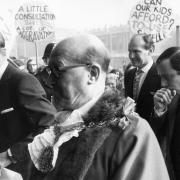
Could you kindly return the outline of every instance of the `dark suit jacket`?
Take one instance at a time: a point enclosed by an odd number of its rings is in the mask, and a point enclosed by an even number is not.
[[[4,73],[0,81],[0,152],[6,151],[9,147],[10,148],[14,158],[21,161],[24,157],[24,154],[28,152],[25,150],[26,144],[20,142],[24,141],[31,140],[30,135],[32,136],[36,134],[42,129],[50,125],[50,124],[54,118],[54,114],[57,113],[55,109],[46,98],[45,92],[37,79],[33,76],[27,73],[21,71],[9,64]]]
[[[158,90],[161,86],[160,77],[157,72],[156,66],[157,65],[153,64],[148,73],[144,81],[140,90],[139,95],[137,101],[136,112],[139,113],[140,116],[144,118],[149,122],[150,116],[152,112],[153,108],[153,95],[149,92],[154,92]],[[130,97],[133,98],[133,82],[136,70],[136,68],[129,70],[125,75],[124,81],[125,87],[125,95]]]
[[[180,130],[180,99],[179,95],[176,95],[169,106],[167,112],[160,117],[155,116],[155,114],[153,114],[150,124],[151,124],[154,131],[161,147],[167,166],[171,180],[176,180],[180,179]]]

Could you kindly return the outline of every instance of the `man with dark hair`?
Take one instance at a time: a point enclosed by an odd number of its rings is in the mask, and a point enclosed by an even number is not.
[[[104,92],[105,86],[106,76],[108,69],[110,59],[109,54],[103,43],[96,37],[92,35],[81,35],[65,39],[56,45],[52,52],[50,62],[54,83],[55,99],[62,99],[54,104],[58,110],[62,109],[66,112],[74,110],[79,116],[73,119],[67,119],[56,125],[51,127],[41,134],[35,137],[34,141],[28,145],[32,159],[37,169],[46,174],[36,171],[31,174],[31,180],[50,180],[54,179],[69,180],[118,180],[122,179],[131,180],[143,180],[147,179],[156,180],[167,180],[169,179],[161,151],[156,138],[147,122],[140,118],[137,114],[133,112],[134,104],[132,99],[125,100],[122,94],[114,91]],[[64,143],[64,133],[74,133],[75,130],[77,135]],[[58,148],[60,154],[56,154]]]
[[[10,63],[8,63],[6,53],[6,48],[1,46],[0,51],[0,167],[7,167],[22,174],[24,179],[28,171],[25,157],[27,157],[27,147],[26,142],[30,142],[36,134],[44,129],[49,126],[54,119],[54,115],[56,112],[55,108],[52,105],[46,98],[45,92],[39,82],[35,77],[30,74],[21,71]],[[0,38],[0,41],[5,39]],[[0,37],[2,35],[0,32]]]
[[[155,104],[154,111],[155,117],[153,118],[151,123],[155,133],[159,141],[170,175],[172,180],[177,179],[175,180],[180,180],[180,120],[179,122],[180,116],[180,101],[179,97],[180,93],[180,47],[172,47],[167,49],[158,57],[157,61],[157,65],[158,71],[161,77],[161,88],[155,93],[154,98],[154,106]]]
[[[47,44],[47,46],[45,48],[44,53],[42,58],[46,66],[47,65],[49,64],[49,59],[52,51],[55,45],[55,43],[51,43]]]
[[[150,35],[142,34],[136,34],[131,38],[128,49],[129,51],[129,57],[131,62],[134,67],[127,71],[126,71],[124,80],[125,88],[125,95],[130,97],[134,99],[135,100],[137,104],[137,108],[136,110],[139,115],[144,118],[149,122],[151,113],[153,109],[153,92],[160,88],[160,78],[157,72],[156,66],[152,58],[152,54],[154,50],[154,45],[152,39]]]
[[[51,101],[53,94],[53,90],[51,78],[51,71],[49,67],[49,59],[54,46],[55,46],[55,43],[50,43],[46,46],[43,57],[41,58],[43,59],[46,66],[41,70],[37,72],[36,76],[40,82],[44,89],[46,93],[48,99]]]

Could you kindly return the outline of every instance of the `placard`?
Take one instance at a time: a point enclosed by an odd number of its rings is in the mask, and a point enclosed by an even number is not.
[[[172,8],[170,8],[164,0],[141,0],[135,5],[131,11],[130,16],[129,22],[131,29],[134,33],[144,33],[151,34],[154,42],[159,42],[166,38],[175,26],[175,20]]]
[[[15,15],[15,26],[18,33],[20,37],[30,42],[34,42],[44,40],[48,37],[53,33],[54,33],[55,15],[50,11],[48,5],[42,2],[35,1],[31,1],[33,2],[26,3],[20,6],[17,13]]]

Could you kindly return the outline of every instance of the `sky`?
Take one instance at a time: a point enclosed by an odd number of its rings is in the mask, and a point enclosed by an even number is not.
[[[106,26],[117,26],[127,24],[132,7],[139,1],[135,0],[44,0],[45,3],[50,7],[51,11],[55,14],[56,18],[56,26],[62,28],[81,30],[87,30],[99,28],[102,28]],[[1,3],[0,12],[5,11],[9,9],[15,13],[20,6],[24,3],[29,2],[26,0],[0,0]],[[180,0],[166,0],[170,5],[175,13],[180,14]]]

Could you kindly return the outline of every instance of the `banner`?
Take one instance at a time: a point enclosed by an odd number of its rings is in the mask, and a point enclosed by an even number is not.
[[[36,1],[31,1],[33,2],[26,3],[19,7],[18,11],[15,15],[15,26],[18,33],[20,37],[30,42],[34,42],[42,40],[44,40],[54,32],[55,15],[50,11],[48,7],[45,3]]]
[[[130,16],[129,22],[131,29],[134,33],[144,33],[151,34],[154,42],[159,42],[166,38],[170,32],[171,32],[175,25],[175,20],[174,16],[173,11],[163,0],[141,0],[140,2],[135,5],[131,11]]]

